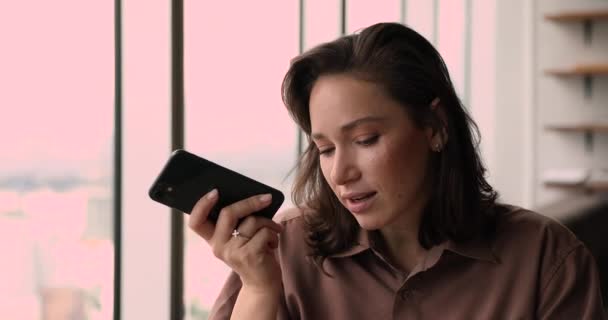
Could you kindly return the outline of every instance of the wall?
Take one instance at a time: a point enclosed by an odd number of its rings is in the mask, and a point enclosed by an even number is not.
[[[608,8],[608,1],[589,0],[585,1],[551,0],[536,1],[533,19],[536,42],[534,54],[534,107],[533,111],[535,148],[534,159],[535,170],[533,180],[535,205],[543,205],[569,195],[572,192],[556,189],[549,189],[543,186],[542,176],[545,171],[551,169],[588,167],[593,168],[605,167],[608,162],[608,135],[596,133],[593,151],[586,150],[583,135],[579,133],[564,133],[548,132],[543,128],[549,124],[558,124],[594,120],[608,120],[608,80],[605,76],[594,78],[593,93],[590,98],[585,98],[582,77],[560,78],[543,74],[546,69],[572,66],[579,63],[608,62],[608,21],[595,21],[591,44],[585,44],[583,33],[583,24],[579,22],[558,23],[545,20],[543,15],[568,10],[585,10],[597,8]]]
[[[482,146],[483,154],[490,171],[490,181],[501,194],[501,201],[532,208],[539,208],[572,195],[572,191],[545,187],[542,178],[546,170],[586,167],[603,167],[608,159],[608,141],[606,135],[596,134],[593,152],[586,152],[582,134],[569,134],[549,132],[543,128],[549,124],[589,120],[608,119],[606,77],[595,77],[593,95],[590,99],[585,99],[581,76],[565,80],[545,75],[545,69],[571,66],[577,63],[606,61],[608,49],[608,22],[595,22],[592,43],[587,46],[583,39],[582,23],[556,23],[545,20],[543,15],[569,9],[581,10],[608,7],[608,1],[591,0],[587,1],[548,0],[538,1],[515,0],[507,2],[495,1],[494,46],[493,58],[483,62],[474,58],[473,78],[479,80],[473,86],[473,113],[482,130],[483,141]],[[477,40],[475,50],[492,50]],[[494,72],[493,79],[484,87],[480,78],[488,78]],[[473,34],[482,34],[477,29]],[[473,52],[473,56],[483,54]],[[475,1],[477,7],[481,1]]]

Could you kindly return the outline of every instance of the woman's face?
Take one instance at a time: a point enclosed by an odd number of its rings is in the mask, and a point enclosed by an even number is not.
[[[403,106],[391,98],[378,86],[370,82],[360,80],[348,75],[330,75],[320,77],[313,86],[310,99],[311,136],[320,153],[320,165],[324,176],[333,191],[343,204],[354,216],[362,228],[369,230],[379,229],[392,224],[397,220],[416,218],[406,216],[420,211],[426,202],[430,188],[428,166],[431,150],[431,129],[418,129],[406,112]]]

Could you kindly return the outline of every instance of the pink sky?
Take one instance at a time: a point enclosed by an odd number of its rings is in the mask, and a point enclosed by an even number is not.
[[[4,149],[11,152],[3,152],[1,174],[15,171],[59,167],[63,169],[76,166],[82,169],[81,160],[88,164],[97,160],[108,147],[108,142],[111,138],[113,122],[114,59],[113,54],[113,6],[111,2],[54,1],[50,2],[25,0],[0,3],[0,38],[3,42],[0,83],[0,105],[4,116],[0,118],[0,141]],[[57,11],[69,5],[70,9],[63,14]]]

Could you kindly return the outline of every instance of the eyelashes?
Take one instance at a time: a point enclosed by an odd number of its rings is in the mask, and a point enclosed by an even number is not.
[[[368,147],[373,145],[377,143],[380,137],[380,135],[374,135],[372,136],[362,140],[355,141],[356,144],[363,147]],[[328,156],[332,154],[336,148],[332,147],[328,147],[330,148],[319,149],[319,154],[322,156]]]
[[[330,148],[322,149],[324,150],[319,149],[319,154],[322,156],[327,156],[331,154],[332,153],[333,153],[334,148],[332,148],[334,147]]]
[[[379,137],[379,135],[375,135],[371,137],[360,141],[357,141],[356,143],[363,146],[369,146],[374,144],[378,141]]]

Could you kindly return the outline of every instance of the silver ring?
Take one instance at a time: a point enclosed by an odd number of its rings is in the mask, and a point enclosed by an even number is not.
[[[235,238],[239,238],[237,237],[243,238],[247,240],[250,240],[250,238],[243,235],[236,229],[234,229],[234,231],[232,233],[232,237]]]

